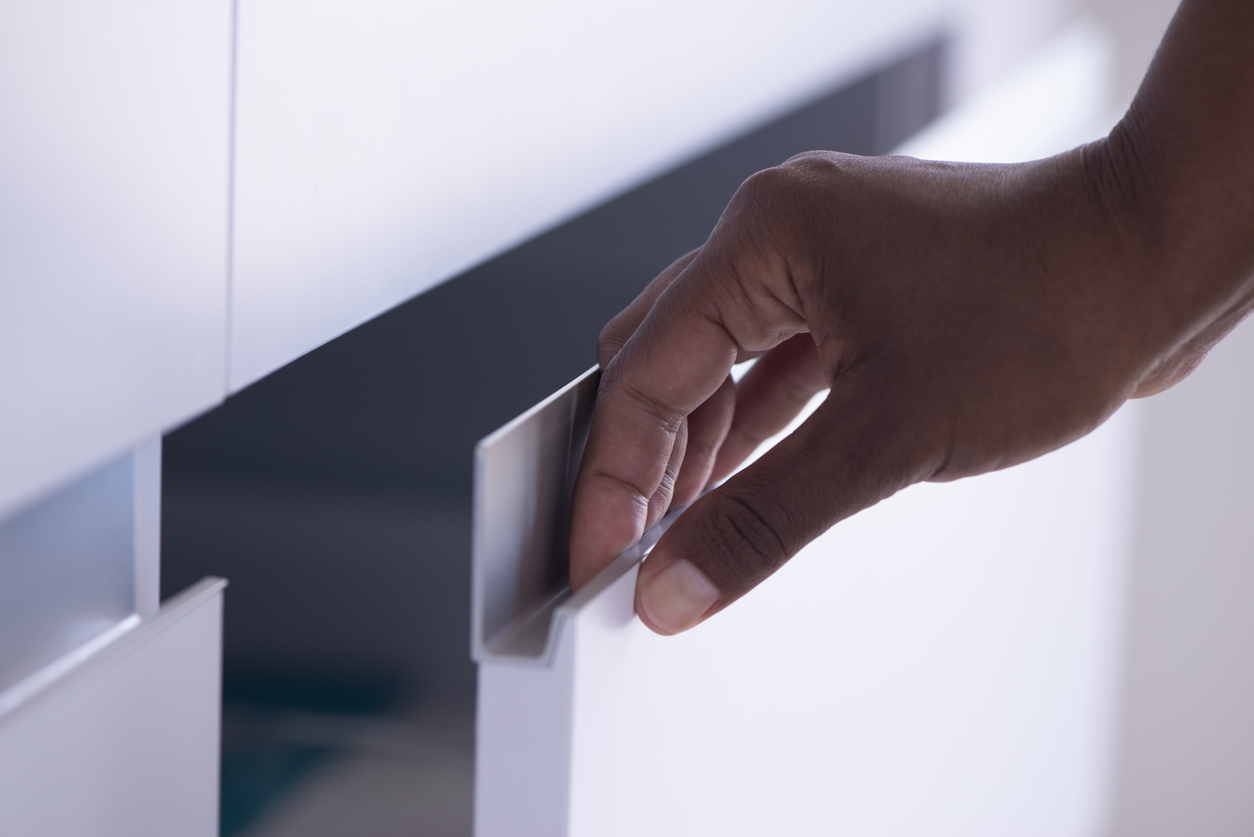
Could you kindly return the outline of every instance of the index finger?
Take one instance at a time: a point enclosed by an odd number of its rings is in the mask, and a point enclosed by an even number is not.
[[[804,329],[804,319],[756,278],[745,281],[729,262],[711,256],[708,245],[665,290],[640,325],[605,370],[574,493],[570,547],[572,587],[579,588],[643,534],[650,501],[666,476],[666,467],[686,417],[719,389],[741,352],[766,350]]]

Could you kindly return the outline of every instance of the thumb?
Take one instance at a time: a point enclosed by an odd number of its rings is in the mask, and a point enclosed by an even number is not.
[[[801,426],[753,464],[692,505],[670,528],[644,561],[636,585],[636,613],[654,632],[668,635],[685,631],[727,606],[772,574],[800,549],[837,522],[871,505],[929,474],[927,459],[902,424],[864,395],[874,391],[860,381],[844,381]]]

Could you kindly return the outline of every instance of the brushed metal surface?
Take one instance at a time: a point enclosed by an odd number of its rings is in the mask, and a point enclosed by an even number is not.
[[[590,424],[600,372],[596,366],[559,391],[479,442],[475,452],[474,512],[472,558],[472,654],[476,661],[498,656],[547,661],[551,618],[557,605],[569,596],[567,539],[571,492]]]
[[[595,366],[565,387],[479,442],[476,446],[472,558],[472,657],[478,662],[500,659],[549,666],[561,623],[643,559],[685,507],[673,510],[576,594],[570,590],[568,540],[572,491],[591,422],[601,371]]]

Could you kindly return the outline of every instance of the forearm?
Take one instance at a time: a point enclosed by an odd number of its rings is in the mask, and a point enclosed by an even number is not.
[[[1254,3],[1244,0],[1184,0],[1129,112],[1106,141],[1101,162],[1108,193],[1117,196],[1114,212],[1132,221],[1136,251],[1127,256],[1145,306],[1146,328],[1159,341],[1160,357],[1137,393],[1143,395],[1166,388],[1191,370],[1210,347],[1239,322],[1254,302]]]

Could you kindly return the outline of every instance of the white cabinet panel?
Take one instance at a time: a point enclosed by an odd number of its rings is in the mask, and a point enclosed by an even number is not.
[[[489,659],[480,664],[475,832],[481,837],[526,833],[536,835],[844,834],[873,835],[1092,835],[1103,825],[1112,759],[1124,574],[1129,538],[1136,417],[1123,412],[1091,437],[1042,460],[973,481],[914,487],[829,531],[752,594],[688,634],[666,639],[650,633],[632,614],[636,563],[618,564],[619,577],[561,622],[548,666]]]
[[[1254,321],[1247,320],[1219,345],[1187,380],[1145,404],[1142,494],[1135,568],[1131,586],[1125,699],[1115,837],[1166,837],[1185,833],[1232,837],[1254,834],[1254,799],[1248,779],[1254,772],[1254,512]]]
[[[229,0],[82,2],[78,0],[25,0],[0,4],[0,404],[0,513],[214,403],[225,391],[227,279],[226,275],[231,23]]]
[[[498,251],[706,147],[898,54],[941,27],[946,0],[891,0],[877,4],[799,0],[775,3],[650,0],[581,3],[571,0],[402,3],[394,0],[241,0],[240,11],[231,387],[239,388],[336,335]]]
[[[753,593],[691,632],[668,639],[651,634],[633,614],[635,576],[641,549],[632,549],[574,597],[537,557],[563,553],[554,537],[566,530],[556,502],[571,485],[564,449],[577,461],[594,378],[563,393],[481,443],[476,476],[474,638],[478,667],[476,835],[797,834],[1091,836],[1105,824],[1113,770],[1126,571],[1132,542],[1139,404],[1124,409],[1090,437],[1041,459],[978,479],[912,487],[828,531]]]
[[[18,704],[0,709],[0,833],[10,837],[214,837],[218,831],[218,757],[221,681],[221,581],[207,580],[169,602],[157,617],[123,634],[88,656],[72,655]]]
[[[7,704],[5,690],[56,660],[84,647],[124,622],[153,617],[159,609],[161,486],[161,440],[155,439],[13,515],[0,516],[0,715]]]
[[[138,492],[132,457],[128,454],[42,502],[0,522],[0,693],[54,660],[69,653],[137,612],[134,498]]]

